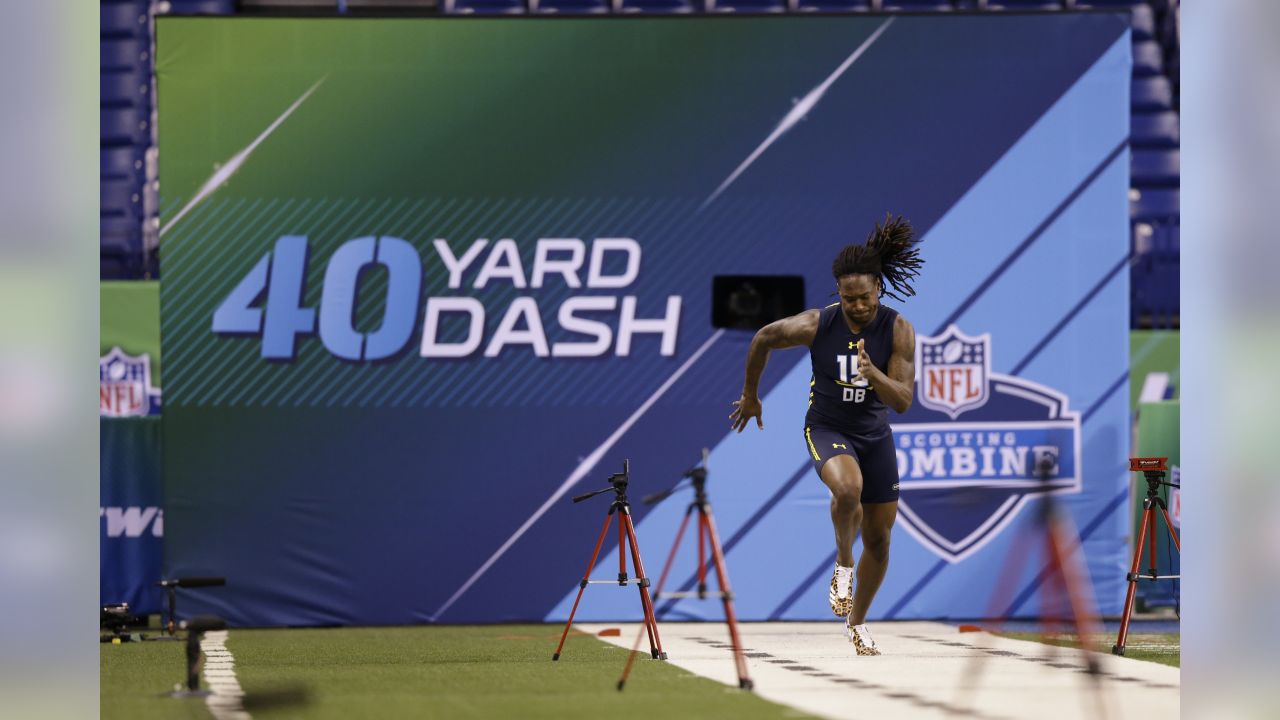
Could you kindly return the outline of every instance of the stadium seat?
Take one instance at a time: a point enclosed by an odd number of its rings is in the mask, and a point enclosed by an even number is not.
[[[1131,193],[1130,208],[1130,220],[1136,222],[1165,223],[1180,217],[1180,191],[1176,188],[1149,188],[1141,190],[1134,189]]]
[[[1149,186],[1164,187],[1178,187],[1180,179],[1180,152],[1176,148],[1166,150],[1132,150],[1131,155],[1131,185],[1142,188]]]
[[[138,262],[135,256],[104,252],[100,256],[100,279],[105,280],[127,280],[140,278],[140,274],[135,268]]]
[[[144,150],[131,144],[117,147],[101,147],[100,152],[100,178],[104,179],[135,178],[143,178],[145,170]]]
[[[985,9],[995,11],[1055,11],[1064,9],[1064,3],[1060,0],[992,0],[985,5]]]
[[[1152,40],[1155,36],[1156,25],[1154,12],[1149,5],[1143,4],[1132,7],[1132,38],[1136,41]]]
[[[611,0],[531,0],[531,6],[537,13],[584,14],[599,14],[611,12]]]
[[[1157,7],[1159,21],[1157,27],[1157,33],[1161,42],[1165,47],[1176,48],[1179,44],[1179,37],[1178,16],[1176,12],[1170,12]]]
[[[871,10],[870,0],[799,0],[796,10],[800,12],[829,12],[833,13],[850,12],[867,12]]]
[[[1153,41],[1133,42],[1133,75],[1139,77],[1153,76],[1161,74],[1163,70],[1163,56],[1159,44]]]
[[[1134,112],[1148,112],[1168,110],[1173,107],[1173,96],[1171,84],[1168,78],[1161,76],[1134,78],[1131,87],[1131,107]]]
[[[122,179],[118,180],[100,180],[100,214],[104,216],[123,217],[141,217],[143,208],[141,183],[131,179]]]
[[[882,4],[882,10],[894,12],[948,12],[955,9],[953,3],[934,0],[885,0]]]
[[[1180,141],[1179,122],[1178,113],[1171,111],[1154,113],[1134,113],[1131,118],[1131,128],[1130,143],[1135,147],[1177,147]]]
[[[1130,190],[1130,218],[1132,222],[1165,223],[1176,220],[1180,214],[1180,191],[1176,188],[1150,188],[1140,189],[1135,188]]]
[[[136,105],[147,106],[150,92],[150,82],[149,75],[141,71],[133,72],[102,72],[100,78],[100,102],[103,107],[117,107],[129,105]]]
[[[136,38],[103,39],[100,44],[101,51],[100,66],[103,71],[135,71],[148,68],[149,52],[144,49],[143,40]]]
[[[1138,273],[1131,273],[1131,281],[1135,281],[1133,302],[1140,323],[1153,327],[1173,327],[1180,312],[1179,280],[1180,246],[1180,228],[1177,223],[1154,226],[1148,251],[1137,259],[1135,270],[1141,269]]]
[[[762,13],[782,13],[788,11],[787,0],[707,0],[707,12]]]
[[[102,218],[100,226],[100,253],[117,254],[141,253],[143,248],[141,223],[139,218],[118,217]]]
[[[525,0],[445,0],[442,6],[443,12],[451,14],[523,14],[528,11]]]
[[[701,0],[655,0],[620,0],[619,10],[624,13],[686,14],[701,11],[704,6]]]
[[[124,106],[126,107],[104,108],[100,109],[100,142],[105,145],[130,145],[146,143],[150,138],[149,125],[144,111],[136,107]]]
[[[1156,232],[1154,236],[1153,250],[1158,254],[1168,257],[1178,257],[1180,253],[1180,225],[1176,223],[1164,223],[1156,227]]]
[[[161,0],[157,5],[157,12],[178,15],[227,15],[234,14],[236,6],[235,0]]]
[[[145,37],[149,31],[147,12],[148,3],[143,0],[127,0],[123,2],[112,2],[108,0],[102,0],[100,7],[100,31],[102,36],[110,38],[135,37]]]

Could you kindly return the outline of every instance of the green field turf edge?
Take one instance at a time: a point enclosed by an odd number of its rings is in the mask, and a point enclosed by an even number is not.
[[[1180,633],[1130,633],[1127,638],[1124,657],[1132,659],[1154,662],[1180,668]],[[1021,632],[998,632],[999,636],[1013,639],[1026,640],[1062,647],[1075,647],[1077,643],[1076,634],[1048,634]],[[1115,640],[1114,634],[1095,637],[1094,646],[1099,652],[1109,652]]]
[[[624,692],[615,688],[628,652],[586,634],[571,632],[559,662],[551,661],[562,628],[549,625],[499,625],[247,630],[231,630],[227,642],[245,698],[245,708],[256,718],[608,718],[612,720],[666,718],[803,718],[811,716],[649,658],[646,651],[639,656]],[[202,699],[174,699],[166,696],[185,675],[183,642],[101,645],[101,718],[210,718]],[[731,667],[731,656],[726,650],[724,662]]]

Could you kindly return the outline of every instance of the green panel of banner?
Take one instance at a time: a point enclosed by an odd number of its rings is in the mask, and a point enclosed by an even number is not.
[[[1177,399],[1180,382],[1180,333],[1176,330],[1135,330],[1130,332],[1130,408],[1137,409],[1143,388],[1150,378],[1165,389],[1158,398],[1151,398],[1147,400],[1168,399]]]
[[[100,282],[100,416],[113,418],[158,415],[160,407],[160,336],[159,283],[155,281]]]

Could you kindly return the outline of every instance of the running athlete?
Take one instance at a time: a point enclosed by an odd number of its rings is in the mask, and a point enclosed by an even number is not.
[[[812,364],[811,390],[803,437],[817,473],[831,493],[831,517],[836,539],[836,563],[828,595],[832,612],[846,619],[846,634],[859,655],[881,654],[865,623],[868,610],[887,570],[891,530],[896,518],[900,484],[887,408],[903,414],[913,402],[915,335],[913,326],[895,310],[879,303],[882,295],[900,300],[915,294],[911,282],[923,264],[909,222],[889,216],[877,225],[864,244],[847,245],[837,254],[832,267],[840,301],[820,310],[814,308],[769,324],[756,333],[748,351],[743,392],[730,416],[734,430],[741,432],[753,416],[763,430],[759,383],[771,350],[808,345]],[[851,546],[860,529],[865,550],[856,570],[856,589],[851,587],[855,573]]]

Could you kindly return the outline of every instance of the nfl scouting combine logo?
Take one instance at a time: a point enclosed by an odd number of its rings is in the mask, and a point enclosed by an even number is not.
[[[917,370],[916,404],[893,427],[900,478],[899,514],[907,531],[937,555],[953,563],[965,559],[999,535],[1030,499],[1045,493],[1079,493],[1081,488],[1080,415],[1068,409],[1068,397],[1055,390],[1020,378],[991,373],[991,335],[969,337],[952,324],[938,337],[919,337],[916,360]]]
[[[100,378],[100,417],[126,417],[159,414],[161,403],[161,391],[152,384],[149,355],[131,356],[123,352],[118,346],[99,360]]]

